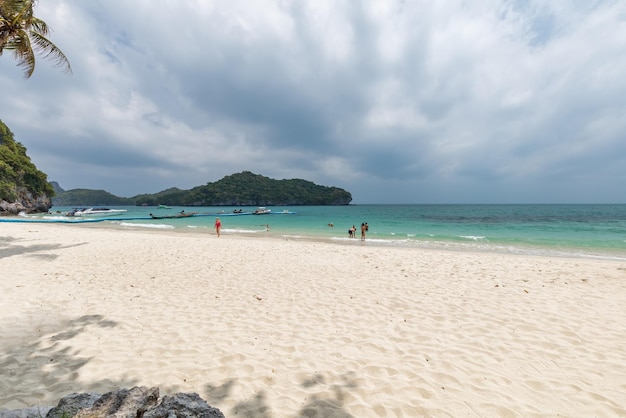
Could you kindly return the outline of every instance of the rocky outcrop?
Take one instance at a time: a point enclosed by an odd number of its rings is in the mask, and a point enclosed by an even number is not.
[[[158,388],[135,387],[131,389],[124,389],[107,393],[98,398],[91,407],[85,408],[78,411],[74,417],[77,418],[97,418],[110,416],[121,417],[142,417],[145,412],[157,405],[159,397],[159,392]],[[52,411],[48,413],[47,417],[56,418],[56,415],[51,414]]]
[[[224,418],[223,413],[218,409],[211,407],[197,393],[177,393],[159,398],[159,388],[134,387],[130,389],[122,389],[101,395],[94,393],[71,394],[61,399],[56,407],[50,408],[31,408],[13,411],[0,412],[0,418],[29,418],[33,417],[60,418],[103,418],[107,417],[128,418],[189,418],[193,417],[204,418]]]
[[[52,206],[52,202],[50,198],[44,195],[43,196],[35,197],[29,191],[24,188],[18,188],[18,197],[15,202],[8,202],[4,200],[0,201],[0,216],[13,216],[19,214],[20,212],[31,213],[47,213]]]
[[[75,393],[66,396],[60,400],[57,406],[50,409],[45,416],[48,418],[60,418],[74,416],[80,411],[84,409],[91,408],[97,400],[101,398],[101,395],[96,393]]]
[[[209,406],[197,393],[175,393],[177,394],[164,396],[159,405],[145,412],[142,418],[167,418],[173,416],[183,418],[187,417],[218,418],[224,418],[223,414],[220,410]]]

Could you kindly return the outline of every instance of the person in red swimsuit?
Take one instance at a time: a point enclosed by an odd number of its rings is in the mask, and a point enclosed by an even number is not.
[[[218,237],[220,237],[221,223],[219,216],[215,221],[215,229]]]

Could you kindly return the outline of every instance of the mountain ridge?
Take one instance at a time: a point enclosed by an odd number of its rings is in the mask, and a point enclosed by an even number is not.
[[[64,190],[56,181],[49,182],[55,191],[55,195],[52,199],[52,204],[56,206],[69,206],[136,205],[155,206],[160,204],[180,206],[249,206],[348,205],[352,200],[351,193],[338,187],[318,185],[312,182],[301,179],[289,179],[277,180],[247,171],[226,176],[215,182],[185,190],[174,187],[152,194],[141,194],[128,198],[116,196],[104,190],[80,189]]]

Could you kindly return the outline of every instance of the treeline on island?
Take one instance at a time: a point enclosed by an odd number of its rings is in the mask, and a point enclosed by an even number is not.
[[[172,188],[153,194],[143,194],[128,198],[118,197],[102,190],[76,189],[65,191],[55,183],[56,195],[53,199],[53,205],[58,206],[104,205],[139,205],[155,206],[160,204],[176,206],[270,206],[277,205],[281,206],[312,205],[347,205],[352,201],[352,195],[342,188],[322,186],[302,179],[293,179],[277,180],[247,171],[227,176],[218,181],[186,190]]]
[[[229,175],[216,182],[193,188],[188,190],[169,189],[154,195],[140,195],[135,197],[137,205],[145,204],[150,205],[159,204],[193,206],[260,206],[283,205],[345,205],[351,203],[352,197],[350,193],[340,188],[317,185],[309,181],[298,179],[275,180],[264,176],[245,171],[240,173]]]
[[[66,191],[62,189],[58,183],[53,181],[51,184],[55,190],[55,194],[52,200],[53,205],[58,206],[101,206],[105,205],[112,206],[131,206],[135,205],[135,200],[132,198],[119,197],[103,190],[81,189],[74,189]]]

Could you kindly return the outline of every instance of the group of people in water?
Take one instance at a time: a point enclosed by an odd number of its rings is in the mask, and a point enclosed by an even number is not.
[[[366,222],[361,224],[361,241],[364,241],[366,237],[366,233],[369,229],[368,223]],[[348,231],[349,237],[352,238],[356,238],[357,233],[357,229],[355,225],[353,225]]]
[[[361,241],[364,241],[366,237],[366,232],[369,230],[369,226],[367,222],[361,223]],[[220,237],[221,229],[222,225],[219,217],[217,217],[214,225],[217,237]],[[356,226],[354,225],[348,230],[349,238],[356,238],[357,230]],[[269,224],[266,225],[266,231],[270,230]],[[330,227],[334,227],[334,224],[330,223],[327,225]]]

